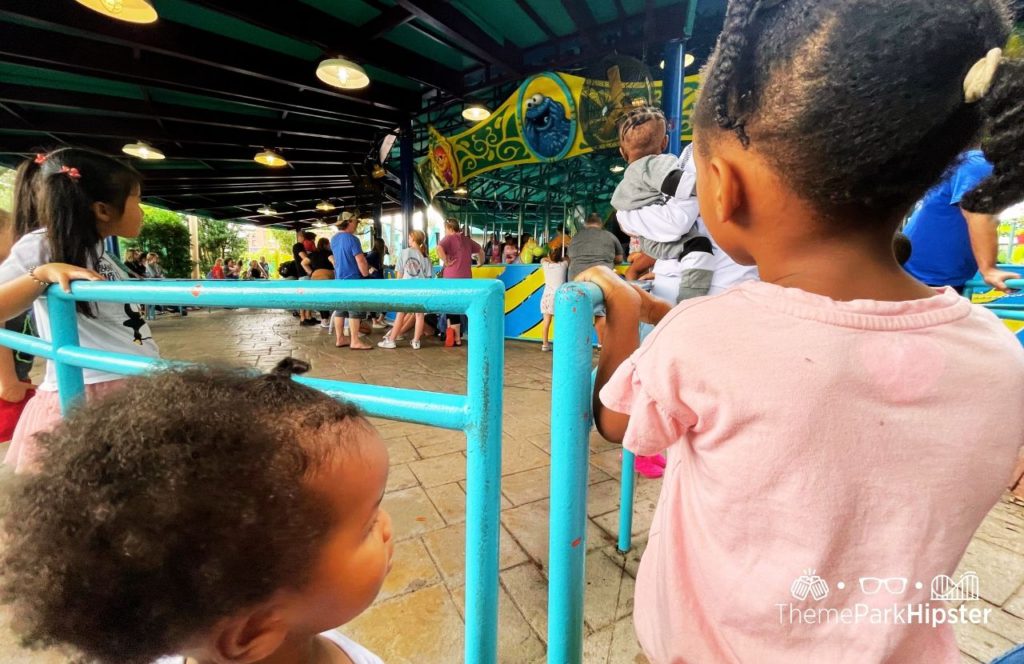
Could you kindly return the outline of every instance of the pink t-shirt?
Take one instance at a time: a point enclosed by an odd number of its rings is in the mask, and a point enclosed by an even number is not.
[[[909,302],[839,301],[766,283],[746,282],[720,295],[694,299],[676,307],[614,375],[599,395],[608,408],[631,415],[624,443],[633,452],[648,455],[667,450],[668,466],[637,579],[634,618],[638,638],[652,663],[960,662],[952,627],[899,623],[915,620],[892,609],[909,604],[927,609],[946,606],[929,595],[934,577],[953,573],[973,533],[1008,483],[1024,435],[1024,349],[993,315],[944,288],[931,298]]]
[[[442,238],[439,244],[444,251],[447,258],[443,271],[442,276],[446,278],[472,278],[472,258],[474,254],[482,251],[480,245],[470,238],[460,233],[451,233]]]

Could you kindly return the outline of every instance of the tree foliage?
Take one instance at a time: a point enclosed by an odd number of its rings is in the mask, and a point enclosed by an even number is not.
[[[188,227],[181,215],[164,209],[143,205],[143,222],[141,232],[137,238],[122,240],[124,248],[136,248],[146,252],[159,254],[165,275],[174,278],[187,278],[191,275],[192,265],[190,246],[190,237]]]
[[[248,246],[246,239],[240,236],[237,225],[223,221],[208,219],[201,219],[199,225],[200,270],[205,274],[211,269],[216,259],[221,258],[225,259],[232,258],[238,260],[243,258],[247,252]]]

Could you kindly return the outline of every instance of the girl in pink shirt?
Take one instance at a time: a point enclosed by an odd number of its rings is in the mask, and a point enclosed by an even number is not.
[[[1010,34],[1003,0],[903,0],[732,0],[693,118],[701,213],[717,244],[739,263],[758,266],[762,280],[670,308],[598,267],[580,276],[601,286],[608,306],[606,342],[598,364],[595,418],[602,434],[642,456],[667,451],[667,472],[636,583],[635,624],[640,643],[653,664],[740,662],[959,662],[951,622],[985,622],[984,603],[969,600],[955,610],[942,601],[977,587],[977,577],[951,578],[974,532],[1005,487],[1024,436],[1024,350],[990,312],[973,306],[949,288],[929,289],[902,271],[893,254],[891,238],[908,210],[978,134],[995,174],[961,200],[965,210],[995,214],[1024,195],[1024,63],[1004,58],[997,49]],[[658,325],[641,347],[637,319]]]

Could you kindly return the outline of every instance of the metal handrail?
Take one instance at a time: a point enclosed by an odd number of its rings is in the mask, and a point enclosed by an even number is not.
[[[55,363],[61,407],[65,411],[84,395],[83,367],[130,376],[172,364],[164,361],[82,347],[79,340],[75,303],[79,301],[112,302],[143,302],[160,305],[211,307],[251,307],[292,309],[378,311],[384,309],[424,312],[436,311],[467,314],[473,322],[473,343],[468,345],[466,395],[393,388],[297,376],[298,381],[360,406],[368,415],[465,431],[467,441],[466,572],[465,603],[465,662],[475,664],[491,664],[497,661],[497,651],[502,395],[504,356],[504,287],[496,280],[446,279],[442,282],[423,280],[237,282],[174,280],[135,282],[73,282],[70,294],[53,285],[45,292],[51,324],[51,342],[0,329],[0,344],[47,358]]]

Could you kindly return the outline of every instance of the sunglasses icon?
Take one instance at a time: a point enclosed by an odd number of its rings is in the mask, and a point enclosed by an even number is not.
[[[907,577],[901,577],[880,578],[874,577],[860,577],[859,582],[860,588],[863,593],[869,595],[873,595],[879,593],[883,587],[891,595],[901,594],[906,590],[907,584]]]

